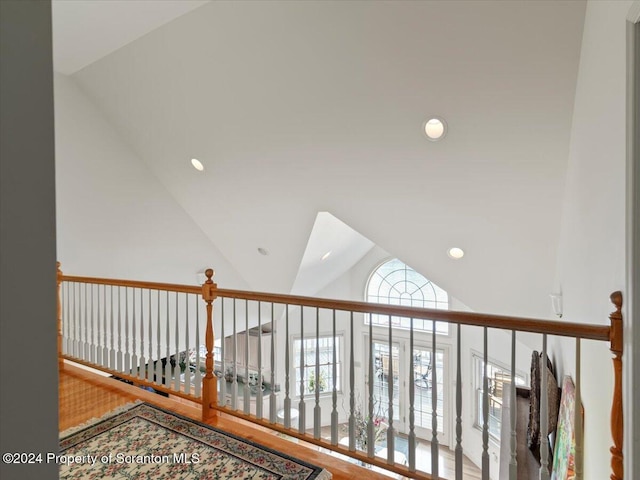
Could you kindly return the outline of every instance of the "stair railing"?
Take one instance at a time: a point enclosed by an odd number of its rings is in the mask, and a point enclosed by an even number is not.
[[[58,357],[89,366],[161,393],[181,397],[201,404],[203,421],[222,411],[374,467],[417,479],[463,478],[461,332],[466,326],[483,327],[482,449],[481,479],[490,479],[489,440],[488,328],[511,332],[511,381],[505,385],[510,389],[510,441],[501,447],[510,449],[509,479],[516,479],[515,386],[517,332],[542,334],[542,359],[546,359],[548,335],[574,338],[576,342],[576,405],[580,405],[580,341],[585,339],[609,342],[613,356],[614,385],[611,415],[612,444],[612,480],[623,480],[622,461],[622,293],[616,292],[610,296],[616,309],[610,316],[610,325],[596,325],[288,295],[221,289],[213,281],[214,270],[207,270],[205,284],[196,286],[72,276],[63,275],[58,264]],[[439,392],[436,331],[438,322],[457,325],[456,346],[457,353],[454,451],[455,467],[449,472],[441,462]],[[409,419],[406,456],[395,448],[399,433],[394,422],[395,392],[401,388],[400,372],[408,372]],[[414,358],[415,321],[431,327],[430,369],[425,370]],[[417,414],[431,419],[430,455],[417,459]],[[582,418],[577,407],[574,416],[576,445],[575,452],[576,479],[582,477]],[[411,361],[402,365],[393,351],[399,328],[407,329]],[[432,409],[426,412],[416,410],[416,380],[428,387]],[[542,375],[541,414],[541,438],[547,437],[547,375]],[[550,463],[547,448],[541,448],[540,479],[550,478]],[[365,396],[358,394],[356,366],[364,373]],[[357,365],[355,353],[365,339],[365,365]],[[220,324],[220,347],[215,347],[214,319]],[[387,344],[373,344],[384,331]],[[284,368],[278,371],[277,361],[284,356]],[[340,426],[347,426],[345,437],[340,438]],[[337,401],[339,396],[349,404],[346,408]],[[204,300],[205,312],[203,319],[199,311]]]

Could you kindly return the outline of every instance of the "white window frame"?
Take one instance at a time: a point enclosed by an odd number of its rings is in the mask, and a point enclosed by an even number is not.
[[[300,343],[303,339],[298,335],[292,337],[291,348],[293,383],[294,393],[296,397],[300,398],[300,382],[298,374],[300,368]],[[337,376],[336,389],[338,393],[342,392],[344,354],[345,342],[345,336],[343,332],[336,332],[335,339],[337,344],[336,361],[336,372]],[[313,361],[305,366],[309,374],[305,376],[305,386],[304,393],[305,397],[315,396],[315,390],[308,389],[310,374],[315,375],[315,358],[316,334],[305,336],[304,339],[313,351],[313,356],[309,355]],[[325,396],[333,394],[333,382],[332,378],[333,370],[333,347],[329,345],[321,348],[326,348],[329,353],[329,358],[327,362],[321,364],[320,369],[326,368],[329,372],[326,378],[327,385],[324,390],[320,392],[320,396]],[[319,334],[317,338],[321,341],[334,338],[332,333]],[[305,357],[307,357],[307,346],[305,346]]]
[[[385,261],[376,266],[371,273],[366,283],[364,295],[366,301],[370,303],[376,303],[448,310],[449,306],[449,296],[447,292],[403,262],[398,259],[392,258]],[[388,327],[390,319],[393,329],[409,330],[411,325],[411,319],[407,317],[401,317],[372,314],[364,315],[364,325],[371,323],[378,327]],[[385,282],[400,295],[394,296],[388,295],[372,294],[370,290],[376,275],[382,278],[380,285]],[[413,319],[414,331],[419,331],[431,333],[433,329],[433,321],[426,319]],[[435,321],[436,335],[450,336],[449,322]],[[395,270],[383,276],[379,271],[388,264],[395,262],[399,263]],[[413,272],[413,279],[401,278],[401,270],[408,272]],[[425,296],[424,289],[430,287],[433,291],[433,298]],[[392,274],[395,276],[393,285],[388,279]],[[412,291],[407,290],[408,285],[417,287]],[[422,295],[422,300],[414,295],[419,291]],[[418,279],[420,280],[420,284],[414,282]]]
[[[482,409],[483,405],[484,369],[484,356],[478,352],[472,350],[472,368],[474,407],[474,427],[482,432],[483,426],[483,420]],[[491,381],[490,367],[500,371],[505,375],[511,376],[511,369],[501,362],[488,357],[488,370],[487,375]],[[516,369],[516,387],[525,387],[529,384],[528,375],[523,371]],[[496,432],[491,429],[491,423],[489,420],[489,439],[496,445],[500,446],[500,431]],[[492,401],[502,404],[502,399],[489,393],[488,397],[490,406]],[[498,423],[501,429],[502,418],[498,418]]]

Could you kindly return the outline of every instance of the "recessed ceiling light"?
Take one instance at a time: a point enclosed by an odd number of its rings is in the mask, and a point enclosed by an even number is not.
[[[332,251],[331,250],[327,252],[321,257],[321,261],[323,261],[329,257],[331,255]]]
[[[455,247],[454,247],[449,249],[447,253],[449,257],[453,258],[454,259],[459,259],[463,257],[464,256],[464,252],[461,248]]]
[[[199,171],[203,171],[204,170],[204,166],[198,159],[194,158],[192,158],[191,161],[192,166],[197,170]]]
[[[429,140],[433,141],[437,141],[441,139],[445,136],[447,130],[446,123],[443,119],[437,117],[433,117],[425,122],[424,126],[424,130],[426,135]]]
[[[269,252],[265,248],[259,247],[258,246],[257,250],[261,255],[265,256],[269,255]]]

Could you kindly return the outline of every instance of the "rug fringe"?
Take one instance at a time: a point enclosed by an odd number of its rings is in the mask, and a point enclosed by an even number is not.
[[[94,417],[85,422],[81,424],[67,429],[59,434],[59,439],[62,439],[68,436],[86,428],[92,425],[124,412],[140,404],[145,403],[141,400],[136,400],[136,401],[128,403],[116,408],[113,410],[106,413],[100,417]]]

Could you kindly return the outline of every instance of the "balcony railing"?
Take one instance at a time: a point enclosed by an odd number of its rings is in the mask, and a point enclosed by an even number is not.
[[[482,327],[484,370],[481,389],[482,479],[490,479],[489,424],[488,329],[511,332],[511,377],[500,385],[510,391],[510,439],[501,446],[510,452],[509,479],[516,479],[516,442],[515,419],[516,411],[515,388],[517,336],[522,331],[541,335],[542,359],[546,359],[548,335],[574,338],[576,343],[576,405],[580,405],[580,341],[586,339],[609,342],[614,356],[614,387],[611,414],[613,480],[622,479],[622,297],[619,291],[610,296],[616,308],[610,316],[610,325],[594,325],[368,303],[222,289],[213,282],[213,270],[207,270],[205,284],[193,286],[63,275],[58,266],[58,320],[60,357],[89,366],[166,395],[175,395],[201,404],[203,421],[221,411],[402,476],[425,479],[442,479],[439,452],[442,434],[442,368],[438,363],[439,344],[435,321],[458,325],[454,347],[457,358],[455,376],[455,437],[448,442],[454,451],[455,469],[450,478],[463,479],[461,331],[468,326]],[[401,388],[408,390],[408,421],[404,423],[402,441],[406,443],[406,454],[396,451],[399,440],[397,391]],[[429,429],[430,461],[420,462],[417,457],[418,427],[430,421]],[[575,408],[575,452],[576,478],[582,478],[582,418]],[[541,375],[541,438],[547,438],[547,375]],[[550,478],[549,452],[541,447],[540,479]],[[411,353],[404,361],[393,346],[401,334]],[[412,326],[417,319],[431,320],[432,332],[417,332]],[[409,330],[399,333],[392,319],[408,319]],[[417,347],[416,336],[422,336],[421,347]],[[367,321],[375,314],[378,322]]]

